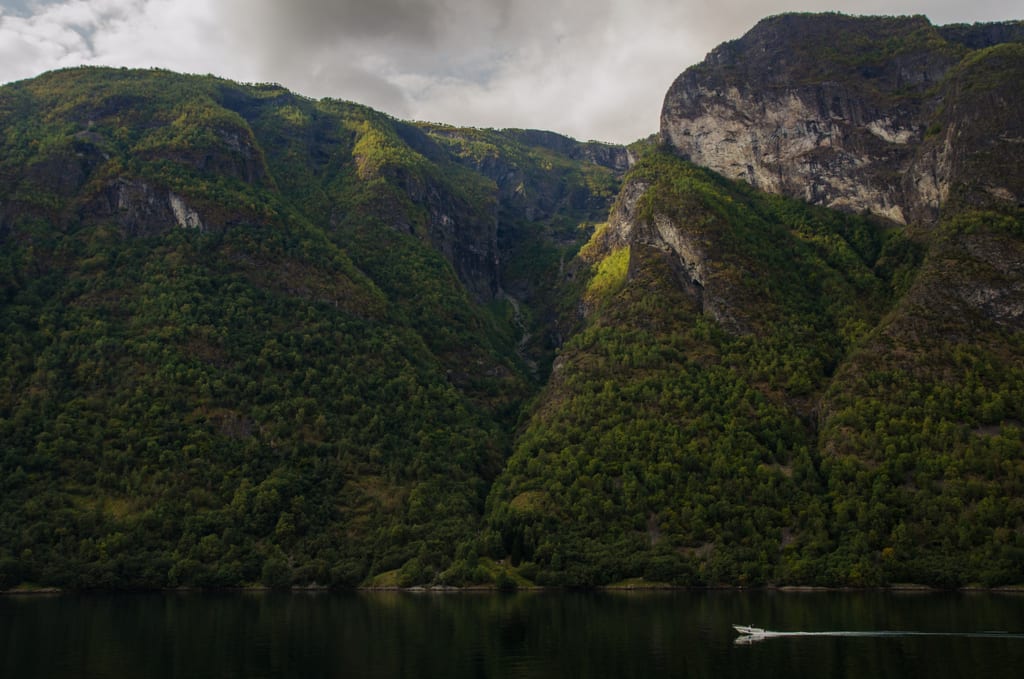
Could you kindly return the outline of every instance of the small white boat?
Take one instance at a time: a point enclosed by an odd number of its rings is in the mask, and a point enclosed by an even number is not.
[[[763,628],[734,624],[733,627],[739,634],[753,636],[765,636],[767,631]]]

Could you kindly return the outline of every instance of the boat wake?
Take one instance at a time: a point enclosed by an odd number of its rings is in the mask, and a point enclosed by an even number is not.
[[[801,631],[775,631],[757,627],[742,625],[732,625],[740,635],[734,642],[740,645],[746,645],[775,638],[791,637],[946,637],[1007,639],[1024,640],[1024,634],[1001,631],[961,632],[939,632],[887,630],[842,630],[809,632]]]

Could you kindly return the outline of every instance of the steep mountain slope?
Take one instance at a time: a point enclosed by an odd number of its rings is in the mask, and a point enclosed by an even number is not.
[[[455,544],[477,529],[490,480],[501,468],[519,402],[534,390],[525,359],[541,358],[515,348],[523,336],[502,296],[502,284],[528,288],[503,267],[498,235],[508,200],[496,183],[447,149],[454,130],[437,137],[352,103],[304,100],[276,86],[249,86],[158,71],[81,69],[54,73],[0,89],[0,273],[3,343],[0,398],[0,581],[89,586],[233,585],[241,582],[351,584],[406,564],[405,582],[430,580],[449,565]],[[607,204],[616,189],[613,170],[510,134],[491,133],[493,156],[524,174],[523,189],[546,197],[521,201],[537,230],[555,232]],[[577,247],[587,233],[536,238],[532,247],[550,261]],[[563,174],[537,172],[540,163],[563,165]]]
[[[580,585],[606,583],[634,575],[680,583],[803,581],[798,561],[806,552],[827,553],[829,516],[817,447],[816,401],[838,367],[893,301],[893,273],[906,264],[892,253],[908,252],[899,234],[886,236],[876,224],[759,193],[661,152],[643,158],[627,177],[627,185],[607,227],[583,250],[586,312],[582,330],[562,348],[551,379],[489,500],[490,517],[514,559],[535,562],[541,581]]]
[[[638,576],[684,583],[765,582],[862,585],[906,581],[945,585],[1018,582],[1024,569],[1023,337],[1024,265],[1020,88],[1023,44],[991,44],[1023,37],[1021,24],[935,29],[924,18],[854,18],[835,15],[788,15],[765,20],[740,40],[723,45],[678,78],[666,96],[661,134],[665,149],[644,159],[628,174],[609,227],[582,251],[575,269],[584,280],[582,330],[563,347],[552,378],[489,501],[489,515],[506,548],[545,581],[587,584]],[[748,185],[850,212],[874,213],[876,220],[821,212],[744,188]],[[733,183],[686,164],[687,159],[744,182]]]

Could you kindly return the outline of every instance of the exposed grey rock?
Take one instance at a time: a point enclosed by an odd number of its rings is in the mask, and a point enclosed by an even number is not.
[[[783,194],[828,207],[875,214],[898,223],[935,222],[955,183],[970,181],[969,172],[959,157],[965,148],[973,152],[984,145],[964,144],[963,136],[979,128],[993,131],[992,121],[979,119],[970,97],[961,96],[948,79],[970,47],[1022,38],[1024,24],[1014,22],[983,28],[953,27],[943,33],[923,17],[883,18],[827,15],[783,15],[764,20],[740,39],[716,47],[703,62],[680,75],[667,93],[661,116],[661,139],[689,160],[766,191]],[[994,176],[980,191],[1005,202],[1019,200],[1021,192]],[[1011,106],[1002,127],[1010,131],[1020,110]],[[893,37],[901,39],[902,49],[886,52]],[[1006,146],[1019,135],[1007,135]]]
[[[628,151],[624,146],[594,141],[582,142],[558,133],[540,130],[510,130],[502,131],[509,136],[527,145],[544,147],[576,160],[583,160],[621,172],[627,170],[632,163]]]
[[[203,230],[204,226],[201,218],[198,213],[193,209],[179,196],[173,193],[168,193],[168,200],[172,211],[178,223],[181,228],[196,229]]]
[[[489,301],[497,295],[501,288],[497,235],[496,202],[488,206],[473,206],[455,197],[451,192],[427,179],[402,172],[398,179],[412,202],[423,206],[427,213],[427,235],[433,245],[451,264],[459,278],[472,295],[480,301]]]
[[[518,245],[522,225],[542,222],[565,210],[606,215],[611,198],[593,191],[568,177],[565,167],[539,169],[524,147],[541,148],[573,161],[590,163],[619,172],[626,170],[632,161],[625,147],[597,142],[579,142],[569,137],[547,131],[511,129],[485,132],[496,140],[488,151],[450,154],[445,150],[444,160],[458,162],[494,182],[495,191],[487,202],[473,206],[461,204],[442,189],[435,190],[414,181],[408,188],[410,199],[428,208],[431,241],[453,265],[460,278],[478,300],[485,301],[506,295],[527,301],[532,294],[536,280],[504,280],[501,275],[503,254],[507,260]],[[450,140],[454,148],[475,142],[478,136],[472,131],[440,126],[430,130],[435,138]],[[419,140],[414,131],[407,131],[402,137],[422,153],[437,156],[440,152],[438,142]],[[514,149],[525,151],[521,156]]]
[[[899,184],[875,178],[893,165],[906,165],[911,158],[905,147],[922,136],[923,127],[911,117],[899,111],[882,113],[859,102],[843,86],[831,83],[783,90],[742,89],[732,86],[722,89],[695,82],[680,89],[678,80],[662,113],[662,133],[666,141],[691,161],[735,179],[742,179],[761,190],[788,195],[828,207],[871,212],[901,223],[905,222]]]
[[[610,218],[603,242],[598,243],[598,251],[605,252],[628,245],[632,249],[630,268],[632,274],[634,260],[632,254],[638,248],[646,248],[662,252],[668,258],[680,286],[694,301],[699,311],[707,315],[732,332],[742,334],[751,331],[751,325],[729,301],[730,284],[718,274],[718,269],[708,240],[701,232],[664,214],[656,213],[649,217],[642,216],[636,207],[650,187],[645,181],[633,179],[624,185]]]
[[[957,278],[952,290],[967,306],[983,316],[1001,325],[1018,330],[1024,330],[1024,245],[1021,241],[994,237],[990,234],[976,235],[970,234],[963,237],[956,245],[955,249],[966,262],[972,275],[964,278]]]
[[[83,216],[87,219],[115,219],[128,235],[147,236],[159,234],[173,228],[181,228],[205,230],[207,226],[199,213],[186,202],[185,198],[164,189],[156,188],[144,181],[136,179],[118,178],[107,185],[85,209]]]

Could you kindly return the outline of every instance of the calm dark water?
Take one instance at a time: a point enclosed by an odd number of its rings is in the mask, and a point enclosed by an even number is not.
[[[1024,632],[1024,595],[950,594],[724,592],[679,593],[577,593],[465,594],[355,593],[351,594],[217,593],[109,594],[0,597],[0,677],[93,678],[239,677],[478,678],[623,678],[836,677],[1019,678],[1024,675],[1024,637],[966,636],[980,631]],[[965,636],[798,637],[770,639],[746,646],[735,644],[734,621],[780,630],[831,631],[901,631],[961,633]]]

